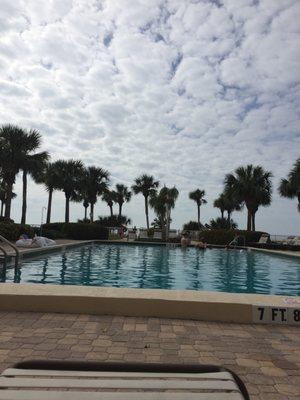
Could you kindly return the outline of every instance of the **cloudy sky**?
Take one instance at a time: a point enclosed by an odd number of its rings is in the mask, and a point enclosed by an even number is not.
[[[60,158],[80,158],[87,164],[98,165],[111,171],[112,184],[119,182],[131,185],[134,178],[144,172],[153,174],[162,184],[175,185],[181,191],[173,216],[173,225],[178,228],[185,222],[196,218],[196,207],[188,198],[188,192],[199,187],[206,190],[208,203],[202,210],[203,223],[219,214],[211,203],[222,190],[224,175],[242,164],[259,164],[273,172],[275,189],[281,177],[285,176],[300,153],[299,103],[300,59],[299,38],[300,0],[94,0],[0,0],[0,123],[13,123],[28,128],[38,128],[43,136],[43,148],[51,153],[53,160]],[[272,206],[259,210],[257,217],[257,228],[280,234],[300,234],[300,217],[294,200],[281,199],[275,190]],[[30,182],[28,219],[29,223],[40,223],[42,209],[47,203],[47,195],[43,188]],[[137,195],[123,210],[137,226],[145,225],[142,198]],[[62,220],[64,213],[64,199],[61,193],[54,193],[53,220]],[[72,203],[71,216],[73,220],[83,216],[83,207]],[[13,204],[13,218],[19,220],[21,195]],[[233,216],[241,228],[245,227],[246,215],[244,211]],[[96,215],[108,214],[108,208],[100,201],[96,207]],[[16,190],[19,195],[21,186],[18,178]]]

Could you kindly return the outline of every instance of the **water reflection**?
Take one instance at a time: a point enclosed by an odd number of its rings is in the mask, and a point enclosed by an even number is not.
[[[283,257],[269,256],[261,253],[233,250],[227,251],[216,249],[203,251],[191,248],[183,250],[179,248],[170,248],[162,246],[135,246],[113,245],[101,245],[97,246],[87,246],[68,250],[63,253],[55,253],[30,260],[25,260],[20,268],[15,269],[8,267],[0,270],[0,282],[21,282],[99,286],[202,290],[243,293],[264,293],[292,295],[300,295],[300,264],[298,259]]]

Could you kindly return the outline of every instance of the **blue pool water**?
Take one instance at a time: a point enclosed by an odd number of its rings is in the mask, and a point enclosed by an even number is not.
[[[210,291],[241,293],[256,293],[300,296],[300,262],[297,258],[268,255],[260,252],[235,250],[209,249],[205,251],[192,248],[184,250],[180,248],[168,248],[164,246],[112,245],[101,245],[77,247],[63,252],[52,253],[29,260],[25,260],[17,272],[12,268],[0,273],[0,280],[8,282],[37,283],[65,285],[77,285],[136,288],[151,288]]]

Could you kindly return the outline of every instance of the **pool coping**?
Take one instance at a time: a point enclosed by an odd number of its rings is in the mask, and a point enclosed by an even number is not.
[[[250,294],[185,290],[143,289],[103,287],[92,287],[65,285],[26,284],[12,283],[0,283],[0,311],[9,311],[53,312],[62,313],[75,313],[105,315],[117,315],[147,317],[172,318],[239,323],[270,323],[300,326],[300,322],[293,319],[294,312],[300,312],[300,296],[289,296]],[[22,254],[23,258],[38,256],[43,254],[94,243],[116,243],[116,241],[99,241],[92,240],[61,244],[47,248],[30,249]],[[276,251],[254,248],[250,250],[261,251],[278,255]],[[117,243],[128,244],[139,244],[139,242],[123,242]],[[142,241],[143,245],[148,244]]]
[[[280,323],[288,325],[300,325],[300,321],[292,321],[290,317],[294,310],[300,310],[300,297],[269,295],[239,294],[185,290],[140,289],[103,287],[92,287],[65,285],[23,284],[10,283],[0,283],[0,311],[15,311],[71,313],[105,315],[115,315],[148,317],[171,318],[238,323]],[[260,320],[259,313],[262,308],[266,311],[264,318]],[[271,319],[272,310],[277,310],[275,318]],[[284,319],[280,319],[280,310],[284,310]]]

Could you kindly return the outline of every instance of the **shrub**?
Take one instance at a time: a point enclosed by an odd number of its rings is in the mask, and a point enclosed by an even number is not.
[[[153,237],[154,233],[154,228],[149,228],[148,231],[148,237]]]
[[[56,240],[58,239],[62,239],[66,238],[66,234],[60,231],[48,229],[43,229],[41,235],[50,239]],[[40,228],[37,233],[38,237],[40,234]]]
[[[201,231],[201,235],[207,243],[211,244],[222,245],[226,245],[230,242],[237,236],[245,236],[245,244],[257,242],[260,238],[263,232],[255,231],[257,232],[252,232],[240,230],[228,230],[220,229],[216,230],[210,229],[212,230],[205,230]],[[239,245],[243,245],[243,238],[239,244]]]
[[[6,222],[0,222],[0,235],[4,236],[7,239],[11,241],[17,241],[21,234],[26,234],[30,237],[32,238],[33,237],[35,232],[34,232],[33,228],[28,225],[23,225]]]
[[[108,230],[107,228],[95,223],[90,224],[78,223],[70,223],[64,225],[63,232],[67,238],[71,239],[80,240],[90,240],[94,239],[103,240],[108,240]]]
[[[183,230],[199,231],[197,230],[199,230],[199,226],[197,221],[189,221],[189,222],[183,225]],[[200,226],[202,227],[203,225],[201,224]]]
[[[42,228],[46,230],[49,230],[58,231],[62,232],[65,224],[64,222],[55,222],[53,223],[43,224]]]
[[[103,226],[110,227],[115,227],[126,226],[130,224],[131,222],[130,218],[127,218],[129,217],[123,215],[120,217],[116,215],[111,216],[106,216],[104,217],[100,216],[99,215],[98,220],[94,221],[95,224],[99,224]]]
[[[238,226],[231,218],[229,222],[227,218],[222,218],[218,217],[218,218],[210,220],[210,224],[206,224],[207,229],[221,229],[230,230],[234,229],[236,230]]]
[[[3,216],[0,216],[0,222],[3,222],[14,223],[14,220],[11,219]]]

